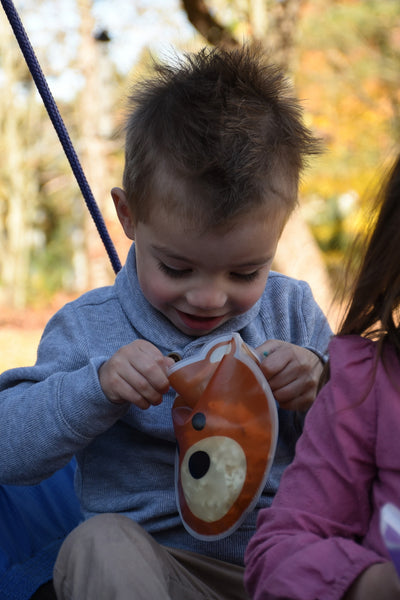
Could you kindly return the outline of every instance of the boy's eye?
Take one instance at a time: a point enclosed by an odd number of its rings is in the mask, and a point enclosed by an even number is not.
[[[186,276],[191,273],[190,269],[175,269],[171,267],[162,262],[158,262],[158,268],[165,274],[169,277],[174,278],[181,278]]]
[[[259,275],[259,270],[249,273],[237,273],[233,272],[229,275],[234,279],[245,282],[251,282],[255,280]]]

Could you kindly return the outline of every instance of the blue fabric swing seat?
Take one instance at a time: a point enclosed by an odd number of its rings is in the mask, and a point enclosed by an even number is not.
[[[74,459],[51,477],[35,486],[0,486],[0,600],[28,600],[41,585],[51,580],[53,568],[58,551],[65,537],[82,519],[79,503],[75,494],[73,482],[76,463]]]

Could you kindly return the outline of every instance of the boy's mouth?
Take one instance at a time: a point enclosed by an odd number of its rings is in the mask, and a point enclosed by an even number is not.
[[[225,319],[225,315],[212,317],[206,317],[193,315],[176,309],[178,315],[185,326],[191,329],[196,330],[210,330],[214,329],[220,325]]]

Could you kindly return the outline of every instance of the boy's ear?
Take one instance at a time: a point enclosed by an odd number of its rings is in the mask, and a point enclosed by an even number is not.
[[[134,241],[135,227],[133,216],[131,210],[127,201],[125,192],[120,188],[116,187],[111,190],[111,194],[115,207],[119,220],[127,237]]]

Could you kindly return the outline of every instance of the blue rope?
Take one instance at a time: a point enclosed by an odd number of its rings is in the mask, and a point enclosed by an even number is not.
[[[36,85],[65,152],[78,183],[90,213],[94,221],[107,252],[115,273],[121,269],[121,264],[117,253],[99,209],[83,171],[63,121],[34,51],[18,14],[11,0],[1,0],[3,7]]]

